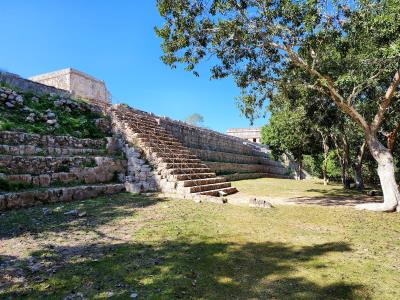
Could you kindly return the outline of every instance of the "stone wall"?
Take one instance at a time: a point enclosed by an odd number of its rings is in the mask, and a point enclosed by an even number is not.
[[[42,95],[43,94],[55,94],[61,97],[66,97],[68,98],[72,96],[68,91],[43,84],[26,79],[23,78],[15,74],[0,71],[0,82],[11,86],[26,92],[30,91],[34,94]]]
[[[125,143],[124,148],[124,152],[127,158],[127,173],[126,182],[125,186],[128,192],[136,193],[145,192],[153,192],[159,190],[156,178],[151,166],[146,162],[140,150]]]
[[[233,136],[237,137],[256,143],[261,143],[261,128],[230,128],[227,130],[227,134]]]
[[[160,125],[172,134],[186,146],[190,148],[208,150],[220,152],[252,156],[263,156],[264,154],[254,150],[253,148],[246,145],[242,139],[230,136],[211,130],[195,126],[182,122],[163,117],[164,118],[160,118]]]
[[[104,82],[80,71],[70,68],[35,76],[29,78],[30,80],[41,83],[61,89],[69,91],[71,94],[80,98],[89,100],[91,103],[102,106],[106,106],[110,105],[111,96],[106,87]]]
[[[105,139],[100,140],[94,139],[79,139],[74,137],[68,136],[59,136],[43,135],[26,133],[7,131],[0,131],[0,138],[1,144],[14,145],[26,145],[44,147],[53,147],[76,148],[106,148],[107,144],[107,140]]]
[[[31,206],[39,204],[76,201],[83,200],[100,196],[113,194],[124,191],[125,189],[123,184],[103,184],[101,185],[67,187],[63,187],[44,189],[32,190],[16,193],[0,194],[0,210],[12,209]]]
[[[183,145],[187,147],[206,164],[214,171],[218,174],[237,173],[264,173],[265,176],[274,175],[285,177],[290,173],[283,163],[269,159],[268,153],[261,151],[251,143],[240,138],[224,134],[211,130],[190,125],[186,123],[163,117],[159,119],[159,124],[180,141]]]
[[[210,169],[218,174],[235,173],[263,173],[281,175],[287,176],[289,174],[285,168],[279,167],[260,164],[239,164],[235,163],[217,162],[209,162],[205,162]]]

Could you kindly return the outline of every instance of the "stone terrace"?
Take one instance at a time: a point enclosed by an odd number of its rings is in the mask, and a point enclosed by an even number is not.
[[[165,129],[159,125],[159,120],[152,115],[132,109],[124,105],[114,105],[112,109],[112,117],[113,127],[118,133],[122,135],[127,142],[142,149],[146,158],[155,169],[158,183],[160,188],[163,192],[176,192],[182,194],[190,194],[212,196],[228,195],[238,191],[231,184],[221,177],[217,177],[215,173],[211,171],[209,167],[201,162],[189,149],[184,146],[173,136]]]
[[[46,136],[15,132],[1,131],[0,136],[0,179],[12,186],[18,186],[17,191],[0,192],[0,210],[29,206],[41,203],[48,203],[62,201],[80,200],[119,192],[124,190],[124,185],[118,182],[117,178],[125,175],[126,165],[126,160],[115,156],[111,149],[107,149],[108,142],[103,139],[99,140],[91,139],[79,139],[67,136]]]

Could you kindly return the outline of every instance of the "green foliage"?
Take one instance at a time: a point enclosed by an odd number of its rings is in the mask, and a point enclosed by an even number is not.
[[[293,111],[286,108],[273,112],[269,120],[269,124],[262,127],[261,134],[261,142],[268,145],[271,149],[274,156],[276,157],[286,152],[293,154],[296,160],[300,161],[303,155],[310,152],[313,139],[312,133],[310,131],[310,124],[305,115],[304,111],[300,108]]]
[[[22,190],[27,189],[32,187],[32,185],[24,182],[13,182],[0,178],[0,191],[11,192],[16,192]]]
[[[80,167],[88,168],[92,168],[97,166],[96,162],[94,161],[96,160],[88,160],[90,161],[86,161],[80,165],[82,166]]]
[[[57,167],[55,171],[57,173],[65,172],[69,172],[70,170],[69,166],[67,165],[61,165]]]
[[[68,135],[80,138],[101,138],[105,137],[109,134],[102,131],[95,125],[95,120],[101,118],[106,118],[102,114],[95,112],[87,108],[83,109],[75,109],[68,111],[63,107],[58,107],[54,105],[54,101],[58,98],[47,95],[38,96],[28,92],[17,91],[24,97],[24,106],[28,107],[37,116],[35,122],[27,122],[26,119],[30,112],[22,112],[18,109],[8,109],[1,105],[0,108],[0,130],[17,131],[21,131],[30,133],[60,135]],[[45,120],[40,117],[46,114],[48,109],[55,113],[58,123],[58,128],[48,125]],[[39,101],[32,101],[32,97],[38,97]],[[81,102],[75,99],[70,101]]]
[[[277,83],[285,78],[287,70],[298,69],[305,75],[301,79],[307,82],[306,86],[318,86],[328,95],[327,85],[331,80],[345,98],[351,95],[355,86],[361,85],[361,91],[367,86],[379,87],[388,83],[396,70],[400,53],[400,23],[398,19],[400,12],[398,0],[375,1],[371,0],[355,0],[350,6],[346,0],[330,1],[319,0],[307,1],[278,1],[190,0],[184,1],[158,0],[157,5],[160,15],[165,19],[165,23],[155,29],[156,33],[162,40],[163,62],[175,68],[177,64],[183,64],[186,70],[198,75],[196,64],[211,57],[214,64],[211,68],[212,78],[223,78],[231,75],[243,94],[238,98],[240,107],[244,115],[252,119],[255,113],[261,109],[265,100],[274,95]],[[353,103],[365,101],[365,95],[357,93],[356,97],[350,99]],[[371,77],[379,71],[377,76]]]
[[[316,155],[304,155],[303,158],[303,166],[304,170],[314,177],[320,178],[322,177],[322,173],[323,155],[320,153]]]
[[[335,151],[329,151],[327,162],[327,176],[330,178],[337,180],[339,180],[342,174],[341,173],[341,168],[336,155]]]
[[[183,121],[191,125],[198,126],[203,126],[204,122],[204,117],[201,115],[197,113],[195,113],[190,115]]]

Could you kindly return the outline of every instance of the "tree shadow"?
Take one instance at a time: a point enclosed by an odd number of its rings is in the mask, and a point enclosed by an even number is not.
[[[117,218],[127,216],[132,216],[139,209],[157,204],[157,203],[168,200],[162,199],[155,196],[147,196],[125,193],[121,193],[110,196],[105,196],[87,200],[64,203],[56,203],[14,210],[0,212],[0,239],[16,237],[26,234],[37,235],[41,233],[52,232],[59,233],[74,229],[79,229],[86,228],[94,231],[96,227],[103,225]]]
[[[0,297],[6,298],[23,299],[27,298],[40,299],[52,298],[59,299],[80,293],[88,298],[104,298],[110,291],[115,299],[128,299],[133,291],[139,295],[138,299],[315,299],[344,299],[369,298],[368,288],[360,284],[347,283],[343,281],[335,282],[328,279],[326,284],[321,284],[299,275],[298,270],[306,268],[322,274],[325,267],[313,261],[329,253],[352,251],[347,243],[328,243],[304,247],[295,247],[289,244],[267,242],[263,243],[249,243],[245,244],[178,241],[166,241],[158,244],[142,243],[122,243],[114,245],[92,244],[82,247],[62,247],[48,248],[32,253],[35,261],[20,261],[16,263],[23,266],[26,282],[15,284],[12,279],[2,285],[6,288]],[[42,268],[32,272],[32,265],[42,264]]]
[[[318,193],[324,196],[310,196],[296,197],[290,198],[290,203],[303,204],[308,204],[326,206],[353,206],[364,203],[369,203],[374,202],[378,203],[383,201],[381,197],[377,197],[369,196],[362,192],[354,190],[336,190],[314,189],[308,189],[307,192],[313,192]]]

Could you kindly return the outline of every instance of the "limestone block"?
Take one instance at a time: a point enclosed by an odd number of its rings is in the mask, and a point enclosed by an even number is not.
[[[136,194],[141,192],[142,191],[142,187],[141,184],[128,182],[125,182],[125,188],[127,192]]]
[[[44,174],[39,176],[39,185],[43,187],[47,187],[49,186],[51,182],[51,178],[50,175]]]
[[[69,202],[73,200],[73,196],[74,192],[73,189],[69,188],[63,188],[61,189],[60,190],[59,197],[59,201],[65,202]]]
[[[6,195],[0,195],[0,210],[5,210],[7,207],[7,202]]]

